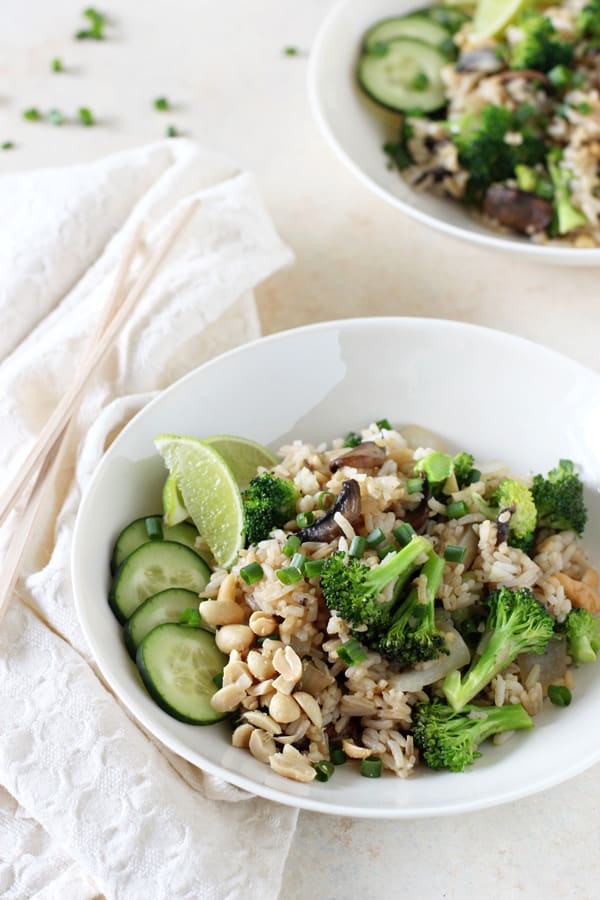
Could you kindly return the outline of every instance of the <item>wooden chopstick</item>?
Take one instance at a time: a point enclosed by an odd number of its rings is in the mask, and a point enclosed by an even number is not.
[[[43,428],[39,436],[2,499],[0,506],[0,526],[4,522],[16,503],[22,495],[27,484],[61,435],[74,412],[89,380],[110,350],[136,304],[152,280],[180,234],[197,210],[200,201],[194,199],[182,209],[158,247],[147,262],[129,293],[123,298],[127,279],[125,261],[120,271],[120,275],[125,271],[125,278],[118,277],[117,288],[111,298],[107,312],[103,319],[102,334],[82,361],[70,388],[65,394]],[[135,249],[131,247],[126,257],[130,265],[135,253]]]

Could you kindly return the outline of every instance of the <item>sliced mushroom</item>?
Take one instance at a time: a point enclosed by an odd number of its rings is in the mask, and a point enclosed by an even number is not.
[[[331,460],[330,465],[331,472],[334,473],[340,468],[344,466],[350,466],[354,468],[369,469],[380,467],[386,459],[386,453],[384,449],[380,447],[372,441],[366,441],[349,450],[349,451]]]
[[[301,530],[296,533],[302,542],[314,541],[328,543],[343,533],[335,518],[336,513],[340,513],[352,524],[361,514],[361,501],[359,484],[354,480],[350,479],[343,482],[341,489],[331,509],[313,524]]]
[[[505,83],[518,78],[528,81],[538,81],[540,86],[544,88],[548,87],[552,88],[552,83],[545,73],[531,69],[524,69],[522,70],[516,69],[514,70],[505,70],[496,76],[496,80],[501,83]]]
[[[424,529],[429,517],[429,507],[428,502],[430,494],[429,482],[424,478],[423,487],[423,497],[419,506],[412,510],[406,510],[404,513],[404,519],[413,527],[416,532],[420,534]]]
[[[485,74],[492,74],[498,72],[503,68],[504,64],[497,54],[495,50],[491,48],[482,48],[462,53],[456,65],[456,72],[477,72]]]
[[[529,192],[507,187],[501,184],[492,184],[486,191],[484,202],[484,211],[487,216],[494,219],[500,224],[521,233],[528,234],[544,230],[550,223],[552,219],[552,205],[549,201]]]

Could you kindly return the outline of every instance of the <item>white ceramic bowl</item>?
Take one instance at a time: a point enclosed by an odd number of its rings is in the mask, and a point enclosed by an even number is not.
[[[485,746],[483,758],[462,775],[422,771],[406,781],[387,776],[375,781],[360,777],[354,765],[341,766],[330,783],[302,785],[279,777],[244,750],[231,747],[227,724],[195,728],[172,719],[149,698],[125,649],[120,628],[107,604],[110,550],[118,531],[133,518],[160,510],[160,489],[166,473],[153,447],[153,437],[163,431],[203,436],[213,433],[238,433],[275,447],[296,436],[316,443],[336,437],[385,415],[398,424],[419,423],[439,433],[452,447],[469,449],[480,460],[504,460],[516,471],[545,471],[561,457],[573,458],[582,468],[592,512],[586,546],[597,554],[600,538],[600,456],[600,378],[579,365],[551,351],[506,334],[454,322],[409,318],[380,318],[326,323],[278,334],[237,349],[197,369],[165,391],[137,415],[115,441],[99,465],[82,502],[73,538],[72,573],[78,614],[89,644],[107,682],[140,722],[168,747],[202,768],[248,790],[277,801],[322,812],[369,817],[408,817],[448,814],[494,805],[540,790],[576,774],[600,758],[600,668],[590,665],[579,670],[573,704],[567,709],[547,708],[536,720],[536,728],[501,746]]]
[[[363,37],[368,27],[380,19],[409,12],[424,5],[424,0],[341,0],[325,19],[311,50],[308,79],[310,103],[316,120],[327,140],[339,158],[375,193],[410,216],[447,234],[491,248],[508,251],[543,262],[567,265],[598,265],[600,261],[600,248],[590,249],[536,245],[523,237],[497,234],[478,223],[460,203],[411,188],[397,170],[389,170],[382,146],[387,140],[397,140],[400,116],[384,110],[364,95],[357,85],[355,72]]]

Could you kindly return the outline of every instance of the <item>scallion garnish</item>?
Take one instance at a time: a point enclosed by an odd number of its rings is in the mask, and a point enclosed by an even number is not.
[[[318,762],[313,764],[316,774],[316,780],[322,782],[326,782],[331,778],[335,771],[335,767],[333,763],[327,760],[321,760]]]
[[[315,520],[314,512],[310,511],[297,513],[296,522],[299,528],[304,528],[309,526],[313,524]]]
[[[468,513],[468,509],[467,505],[464,501],[460,500],[461,501],[454,501],[448,504],[446,508],[446,512],[449,519],[453,519],[462,517]]]
[[[301,572],[303,572],[306,560],[306,558],[301,552],[296,552],[291,559],[290,566],[297,569]]]
[[[304,575],[308,578],[316,577],[320,575],[324,567],[325,563],[325,559],[320,559],[316,560],[306,560],[304,567]]]
[[[179,617],[179,624],[195,627],[201,627],[204,623],[198,609],[191,607],[184,610]]]
[[[466,547],[463,545],[452,545],[448,544],[444,551],[444,560],[455,563],[461,563],[464,559],[466,551]]]
[[[51,70],[56,73],[59,73],[64,71],[62,62],[60,58],[54,58],[51,63]]]
[[[152,540],[163,540],[163,526],[161,517],[157,516],[145,517],[144,523],[148,537]]]
[[[293,46],[288,46],[283,48],[283,54],[287,56],[296,56],[299,54],[299,50],[297,47]]]
[[[1,148],[3,150],[9,150],[13,149],[15,145],[13,141],[7,140],[2,143]]]
[[[393,530],[393,534],[396,539],[402,546],[406,546],[411,540],[416,533],[413,527],[408,522],[404,522]]]
[[[154,108],[159,111],[165,111],[170,109],[170,103],[166,97],[159,97],[154,100]]]
[[[391,544],[386,544],[377,548],[377,553],[380,559],[382,560],[390,553],[395,551],[395,547]]]
[[[288,537],[286,542],[282,548],[282,552],[287,556],[291,558],[298,551],[301,546],[301,541],[297,535],[293,535],[293,534]]]
[[[251,585],[263,579],[264,573],[262,566],[255,561],[240,569],[240,576],[247,585]]]
[[[293,585],[302,579],[302,572],[297,568],[292,566],[276,571],[276,574],[281,583],[287,586]]]
[[[376,426],[381,430],[383,429],[388,430],[392,430],[392,426],[387,418],[383,418],[375,422]]]
[[[327,491],[323,491],[318,495],[317,502],[320,509],[325,510],[329,509],[336,499],[335,495],[331,492]]]
[[[339,647],[337,649],[337,653],[340,659],[348,666],[354,666],[365,660],[367,657],[367,653],[357,639],[353,638],[345,642]]]
[[[95,125],[95,120],[93,115],[90,109],[85,107],[81,107],[78,111],[80,121],[84,126],[89,127]]]
[[[372,778],[378,778],[381,776],[382,768],[382,762],[380,758],[375,756],[373,756],[361,760],[360,767],[360,774],[365,777]]]
[[[47,113],[47,118],[50,123],[55,126],[61,126],[65,120],[63,114],[57,109],[52,109]]]
[[[350,448],[354,448],[362,443],[362,437],[355,432],[351,430],[346,436],[343,446]]]
[[[29,108],[23,112],[23,118],[29,121],[39,121],[42,117],[40,111],[36,108]]]
[[[166,135],[170,138],[174,138],[178,136],[178,132],[175,126],[173,125],[169,125],[166,130]]]
[[[347,760],[347,756],[340,743],[330,745],[330,759],[332,763],[336,766],[344,764]]]
[[[104,40],[104,30],[106,23],[106,17],[94,8],[90,7],[84,10],[83,15],[90,21],[90,28],[79,30],[75,35],[76,40]]]
[[[380,527],[375,527],[366,538],[366,544],[370,547],[375,547],[382,542],[386,538],[383,532]]]
[[[352,541],[349,548],[349,553],[350,557],[354,558],[358,558],[362,557],[365,551],[366,547],[366,539],[361,536],[355,536]]]
[[[561,685],[552,684],[548,686],[548,697],[553,704],[560,707],[566,707],[570,705],[572,698],[571,691],[565,686]]]
[[[412,494],[419,493],[423,491],[423,479],[415,477],[407,479],[406,485],[407,493]]]

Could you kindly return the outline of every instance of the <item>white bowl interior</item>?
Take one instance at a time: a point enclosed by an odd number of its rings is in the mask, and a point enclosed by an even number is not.
[[[376,193],[408,214],[433,227],[459,238],[468,239],[492,248],[512,251],[556,263],[579,265],[597,265],[600,261],[600,249],[585,249],[535,245],[524,237],[496,234],[477,222],[474,217],[457,202],[412,189],[396,169],[389,169],[382,147],[386,141],[398,139],[400,116],[384,110],[366,96],[358,87],[355,72],[363,37],[368,27],[380,19],[404,14],[424,6],[419,0],[341,0],[325,20],[312,48],[309,71],[309,94],[316,119],[324,134],[336,153],[354,173]]]
[[[78,614],[93,653],[110,686],[150,732],[189,761],[242,787],[281,802],[332,813],[378,817],[403,817],[446,814],[493,805],[542,789],[579,772],[600,758],[600,680],[594,665],[576,672],[577,689],[570,709],[547,708],[536,721],[536,729],[502,746],[486,746],[483,758],[463,776],[423,771],[406,781],[387,776],[377,781],[361,778],[353,766],[340,767],[330,783],[302,785],[280,778],[245,751],[230,747],[228,726],[194,727],[173,720],[150,700],[124,647],[121,631],[107,604],[110,549],[119,530],[133,518],[159,510],[164,468],[153,450],[153,437],[162,431],[204,436],[213,433],[238,433],[278,448],[285,440],[298,437],[315,442],[331,439],[385,415],[398,424],[419,423],[440,434],[453,448],[471,450],[480,461],[503,459],[517,472],[547,470],[561,457],[574,458],[582,468],[591,512],[585,544],[597,562],[600,533],[600,457],[600,378],[577,364],[546,349],[506,334],[457,323],[415,319],[364,319],[322,324],[276,335],[224,355],[180,380],[145,408],[118,437],[101,462],[81,504],[73,542],[72,571]]]

